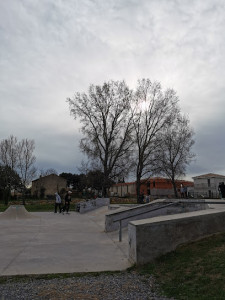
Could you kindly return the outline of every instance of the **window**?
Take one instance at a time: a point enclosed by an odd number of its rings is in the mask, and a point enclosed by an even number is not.
[[[208,187],[210,187],[210,179],[208,179]]]

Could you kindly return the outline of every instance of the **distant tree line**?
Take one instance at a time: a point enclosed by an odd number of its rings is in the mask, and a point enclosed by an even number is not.
[[[104,175],[101,171],[97,170],[94,171],[92,170],[86,172],[86,174],[82,173],[81,174],[63,173],[59,174],[59,175],[67,180],[67,186],[70,187],[78,192],[83,192],[85,189],[90,188],[94,190],[101,191],[102,191],[102,184],[104,176]],[[109,184],[110,186],[116,182],[111,181]]]
[[[100,170],[102,177],[101,183],[103,191],[103,195],[106,195],[111,181],[118,181],[132,173],[136,175],[137,198],[140,194],[141,179],[152,176],[157,174],[167,176],[171,181],[174,187],[174,193],[177,195],[175,180],[185,175],[187,165],[191,162],[194,156],[191,150],[194,143],[194,132],[190,125],[188,117],[182,114],[178,104],[179,100],[176,92],[172,89],[163,90],[159,82],[153,82],[148,79],[143,79],[138,81],[137,86],[135,90],[130,89],[124,81],[112,81],[106,82],[102,85],[91,85],[87,93],[75,93],[74,97],[66,99],[70,108],[70,112],[73,117],[80,120],[83,137],[80,142],[80,148],[87,156],[93,170]]]

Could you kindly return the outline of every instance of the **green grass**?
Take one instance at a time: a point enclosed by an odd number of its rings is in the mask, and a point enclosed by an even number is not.
[[[39,204],[25,205],[26,210],[30,212],[41,212],[54,211],[54,204],[52,203],[50,204]]]
[[[54,207],[55,201],[53,200],[31,200],[27,199],[29,200],[25,200],[25,207],[27,211],[32,212],[43,212],[54,211]],[[10,205],[22,205],[22,200],[12,201],[14,200],[10,201],[9,202],[8,206],[7,206],[2,203],[0,203],[0,212],[4,212]],[[134,199],[125,201],[124,199],[119,199],[121,200],[116,203],[117,204],[134,204]],[[74,210],[75,208],[75,203],[71,203],[71,210]],[[81,201],[84,199],[77,198],[75,199],[74,199],[76,203]],[[112,201],[111,205],[112,204],[116,204]]]
[[[175,251],[161,257],[154,262],[137,269],[141,274],[153,274],[159,284],[159,287],[165,296],[172,297],[176,299],[200,300],[219,299],[225,299],[225,234],[218,234],[187,245],[181,246]]]

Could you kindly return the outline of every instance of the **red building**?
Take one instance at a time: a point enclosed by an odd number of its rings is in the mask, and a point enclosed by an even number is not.
[[[174,196],[174,191],[173,186],[170,180],[166,178],[158,177],[153,177],[149,179],[145,179],[141,180],[141,187],[140,191],[145,195],[149,194],[154,197],[170,197]],[[120,183],[113,185],[110,189],[111,195],[126,196],[132,196],[136,197],[136,182],[129,182],[127,183]],[[179,196],[181,185],[182,185],[188,189],[193,189],[193,185],[194,185],[192,181],[178,180],[177,179],[176,183],[178,194]]]

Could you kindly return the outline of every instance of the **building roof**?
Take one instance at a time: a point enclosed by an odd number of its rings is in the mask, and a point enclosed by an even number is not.
[[[207,173],[209,174],[205,174],[193,177],[193,179],[210,178],[225,178],[225,176],[223,175],[216,174],[212,173]]]
[[[126,182],[122,183],[118,183],[112,185],[114,186],[119,186],[132,185],[136,183],[137,182]]]

